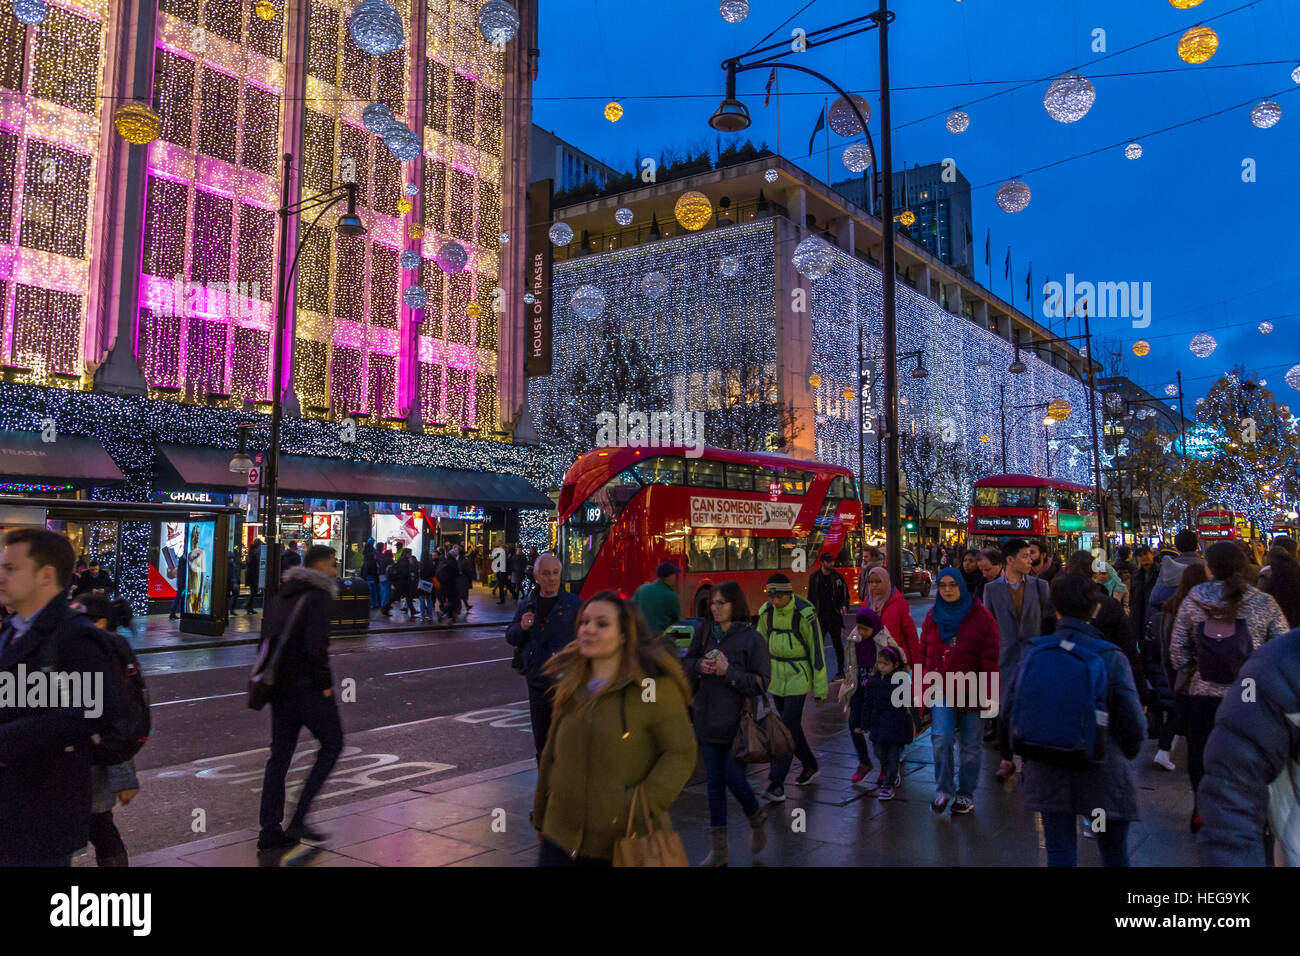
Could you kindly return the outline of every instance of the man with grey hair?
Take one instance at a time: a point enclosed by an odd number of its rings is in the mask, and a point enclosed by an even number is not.
[[[538,760],[545,744],[551,721],[550,679],[541,671],[545,663],[575,637],[578,611],[582,603],[579,597],[561,587],[562,565],[557,556],[548,552],[538,556],[533,566],[537,587],[526,599],[520,602],[505,636],[509,644],[522,650],[523,673],[527,680],[531,723]]]

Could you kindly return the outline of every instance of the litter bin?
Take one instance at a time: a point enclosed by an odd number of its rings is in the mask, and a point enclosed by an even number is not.
[[[354,578],[347,578],[338,580],[338,595],[332,604],[330,628],[330,637],[350,636],[367,633],[370,621],[370,596],[368,582]]]

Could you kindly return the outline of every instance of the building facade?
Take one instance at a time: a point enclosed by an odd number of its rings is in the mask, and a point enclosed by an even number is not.
[[[970,275],[974,267],[972,234],[973,224],[970,184],[954,163],[936,163],[895,171],[892,178],[895,217],[909,210],[916,218],[910,227],[899,223],[896,227],[916,244],[946,265]],[[870,179],[861,177],[835,183],[834,188],[855,204],[870,209],[864,193]],[[880,190],[878,177],[873,188]]]
[[[530,132],[529,165],[529,182],[536,182],[548,179],[553,180],[555,193],[563,193],[591,181],[599,188],[603,188],[610,179],[621,175],[618,171],[536,124],[532,124]]]
[[[537,40],[536,0],[516,3],[522,28],[502,51],[481,37],[472,0],[391,0],[403,23],[403,45],[384,56],[361,51],[348,32],[349,0],[272,0],[270,8],[245,0],[48,0],[42,24],[21,24],[6,3],[0,14],[0,362],[3,372],[0,423],[17,441],[48,422],[58,435],[92,437],[126,427],[137,441],[103,443],[127,482],[97,485],[92,476],[5,474],[5,492],[23,494],[39,484],[69,494],[143,501],[182,491],[157,445],[208,445],[229,457],[243,422],[259,447],[274,388],[285,398],[287,453],[362,462],[401,446],[395,466],[507,472],[536,483],[544,477],[509,437],[523,400],[522,351],[524,192]],[[342,205],[279,217],[280,205],[309,199],[354,182],[365,235],[346,236],[333,228]],[[364,108],[381,102],[414,132],[420,155],[401,163],[361,121]],[[114,128],[114,111],[133,100],[149,104],[161,118],[161,135],[146,145],[130,145]],[[279,367],[272,367],[277,284],[294,261]],[[454,493],[431,482],[412,484],[410,502],[443,500],[474,506],[472,481]],[[329,488],[326,483],[299,492],[325,504],[376,497],[365,488]],[[140,598],[146,570],[139,564],[120,572],[132,599]],[[439,251],[462,248],[464,267]]]
[[[556,248],[553,286],[554,372],[530,381],[530,410],[543,442],[560,449],[557,460],[574,450],[562,423],[583,405],[592,369],[601,369],[611,349],[635,355],[651,388],[632,389],[642,400],[706,414],[711,443],[729,432],[723,411],[740,406],[766,406],[771,430],[750,443],[848,466],[872,486],[881,482],[877,429],[859,446],[859,342],[874,379],[875,407],[883,407],[882,288],[878,221],[785,161],[772,158],[558,209],[554,217],[589,235],[590,253],[576,242]],[[1083,357],[1064,344],[1033,345],[1051,334],[918,246],[899,240],[897,310],[900,427],[905,437],[931,435],[959,450],[971,479],[998,472],[1034,472],[1086,483],[1091,481],[1091,459],[1082,440],[1051,448],[1063,431],[1086,433],[1088,406]],[[828,273],[810,281],[798,272],[791,258],[800,240],[819,233],[835,247]],[[694,231],[675,218],[676,203],[687,190],[705,194],[712,212]],[[1046,403],[1065,398],[1073,412],[1054,432],[1042,425]],[[612,215],[619,206],[633,210],[634,223],[619,227]],[[1027,372],[1009,372],[1019,341]],[[1009,434],[1005,461],[1000,451],[1004,404]],[[922,291],[939,290],[944,305]]]

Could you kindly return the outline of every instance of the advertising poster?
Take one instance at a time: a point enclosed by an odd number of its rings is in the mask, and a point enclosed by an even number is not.
[[[181,583],[177,581],[181,557],[185,550],[185,522],[162,521],[160,525],[158,548],[153,557],[148,578],[148,597],[155,600],[173,599]]]
[[[212,613],[212,582],[214,562],[213,554],[215,522],[189,524],[186,528],[186,542],[187,548],[185,613],[197,615],[207,615]]]

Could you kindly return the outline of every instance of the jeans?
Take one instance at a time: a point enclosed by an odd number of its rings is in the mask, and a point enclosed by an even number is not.
[[[380,606],[388,606],[392,588],[392,582],[385,579],[380,581]]]
[[[934,756],[936,787],[938,793],[950,799],[955,795],[972,798],[977,787],[981,768],[982,726],[979,712],[974,710],[961,710],[948,706],[937,706],[931,709],[932,721],[931,732]],[[957,788],[954,792],[954,746],[960,736]]]
[[[881,766],[881,772],[886,781],[886,786],[893,786],[895,777],[899,772],[901,764],[902,746],[896,743],[886,744],[873,741],[876,754]]]
[[[752,816],[760,807],[746,776],[745,765],[732,755],[730,743],[719,744],[700,741],[699,747],[706,770],[708,807],[711,826],[720,827],[726,825],[726,791],[730,790],[741,805],[747,817]]]
[[[1077,848],[1078,830],[1075,813],[1042,813],[1041,817],[1047,852],[1047,867],[1076,867],[1078,860]],[[1127,845],[1129,821],[1108,821],[1105,830],[1096,833],[1098,846],[1104,867],[1126,867],[1130,866]]]
[[[183,609],[184,595],[184,588],[178,587],[170,608],[169,614],[173,615],[181,613]]]
[[[419,595],[420,603],[420,612],[423,617],[432,618],[434,609],[434,596],[433,592],[425,592],[421,591]]]
[[[867,729],[862,722],[863,716],[862,712],[865,705],[865,689],[860,686],[850,699],[849,723],[850,737],[858,758],[859,763],[868,767],[873,766],[867,741]]]
[[[806,697],[803,695],[771,696],[782,721],[790,732],[795,744],[794,754],[773,762],[769,768],[769,783],[782,786],[792,764],[793,756],[797,756],[803,769],[808,770],[817,768],[817,761],[807,741],[802,725],[802,715]]]
[[[380,583],[378,578],[372,577],[366,579],[369,587],[370,605],[371,609],[376,609],[382,605]]]
[[[836,619],[820,622],[824,633],[830,637],[832,645],[837,661],[836,675],[844,673],[844,646],[842,638],[843,619],[837,615]]]
[[[1188,770],[1193,792],[1197,789],[1204,773],[1204,752],[1210,733],[1213,729],[1218,708],[1221,703],[1221,697],[1187,695],[1187,721],[1186,732],[1188,752]]]
[[[549,731],[552,715],[552,706],[549,687],[536,687],[530,684],[528,688],[530,719],[538,761],[544,748]]]
[[[272,734],[270,753],[265,769],[259,819],[262,837],[280,835],[285,803],[285,783],[301,728],[305,726],[320,744],[314,764],[305,782],[290,824],[291,829],[303,825],[311,803],[323,785],[343,749],[343,732],[334,696],[326,697],[320,690],[282,687],[271,700]]]
[[[612,867],[612,860],[583,857],[572,857],[561,848],[543,836],[539,849],[538,867]]]

